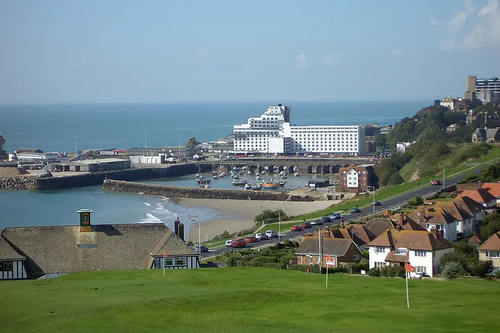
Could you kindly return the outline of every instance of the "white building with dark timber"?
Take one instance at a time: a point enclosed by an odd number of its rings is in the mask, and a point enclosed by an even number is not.
[[[290,124],[291,114],[291,106],[284,106],[280,104],[276,106],[270,106],[261,116],[249,118],[246,124],[235,124],[233,130],[235,138],[233,150],[237,153],[259,153],[282,154],[311,153],[328,153],[357,156],[365,154],[365,128],[360,125],[346,125],[340,126],[328,125],[298,126]]]
[[[90,210],[81,210],[80,225],[59,226],[21,227],[9,227],[2,230],[0,236],[0,261],[2,265],[2,270],[0,275],[2,279],[17,279],[36,278],[46,275],[59,275],[69,273],[87,271],[150,269],[184,269],[200,267],[200,256],[183,241],[164,223],[144,223],[91,225],[90,220]]]

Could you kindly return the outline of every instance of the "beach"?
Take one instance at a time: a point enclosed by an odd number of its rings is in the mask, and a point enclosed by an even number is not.
[[[199,224],[191,219],[189,227],[189,232],[188,239],[196,243],[200,237],[202,242],[209,240],[225,231],[233,233],[254,227],[254,217],[267,209],[274,210],[279,209],[283,209],[287,215],[294,216],[313,212],[324,209],[338,202],[336,201],[293,202],[287,201],[266,201],[244,200],[210,199],[181,199],[179,203],[187,208],[198,207],[205,207],[220,211],[220,213],[216,219],[203,222]]]

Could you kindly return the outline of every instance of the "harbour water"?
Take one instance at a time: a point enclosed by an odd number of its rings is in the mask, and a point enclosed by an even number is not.
[[[193,135],[199,141],[214,140],[231,133],[233,124],[246,122],[247,118],[260,115],[271,103],[189,103],[110,105],[76,105],[0,106],[0,130],[7,142],[3,148],[9,152],[21,148],[35,147],[47,151],[69,151],[100,148],[164,147],[182,145]],[[99,186],[57,191],[38,192],[26,191],[0,190],[0,227],[78,224],[77,210],[83,208],[93,209],[93,223],[126,223],[163,221],[171,227],[176,216],[189,223],[191,216],[198,216],[197,222],[212,220],[218,216],[218,212],[202,207],[186,208],[173,202],[167,198],[130,194],[103,192]],[[308,125],[322,124],[333,125],[375,123],[382,125],[392,124],[405,117],[414,115],[427,102],[335,102],[331,103],[293,103],[292,123]],[[182,186],[197,186],[193,176],[176,179],[150,181],[154,183],[166,183]],[[287,179],[288,188],[303,186],[309,179],[305,176]],[[230,178],[213,180],[212,187],[231,188]]]

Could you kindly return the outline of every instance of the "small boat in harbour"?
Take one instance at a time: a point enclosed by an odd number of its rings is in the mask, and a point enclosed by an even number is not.
[[[279,183],[275,181],[271,180],[265,180],[264,182],[263,180],[262,187],[264,189],[278,189],[279,187]]]
[[[243,180],[233,180],[232,185],[235,186],[245,186],[247,183],[247,181]]]
[[[211,179],[197,179],[197,183],[200,185],[204,185],[209,184],[211,183]]]

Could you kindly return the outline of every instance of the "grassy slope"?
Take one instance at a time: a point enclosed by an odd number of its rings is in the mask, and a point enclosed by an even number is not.
[[[163,278],[161,271],[129,271],[81,273],[44,281],[12,281],[0,283],[0,332],[158,332],[253,332],[257,331],[280,332],[489,332],[497,330],[498,318],[491,306],[498,303],[500,286],[498,282],[469,279],[447,281],[409,280],[411,309],[406,309],[404,279],[391,279],[337,275],[330,276],[329,288],[325,289],[324,276],[292,271],[258,268],[228,268],[224,269],[172,270]]]

